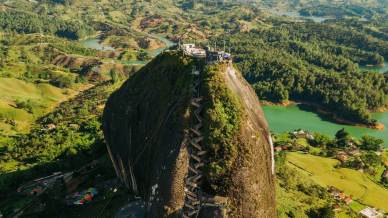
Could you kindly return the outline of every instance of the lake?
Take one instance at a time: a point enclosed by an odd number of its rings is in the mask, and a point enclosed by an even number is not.
[[[105,45],[101,44],[101,41],[97,38],[90,38],[80,41],[80,43],[84,46],[88,48],[95,49],[101,51],[115,51],[115,48]],[[163,42],[166,45],[163,47],[152,50],[149,50],[148,53],[151,57],[154,57],[158,55],[164,50],[176,44],[165,37],[160,35],[152,34],[150,34],[150,37],[155,38]],[[132,65],[143,65],[147,63],[149,61],[145,61],[134,60],[130,61],[123,61],[123,64]]]
[[[101,51],[115,51],[115,49],[113,47],[101,44],[100,40],[96,38],[90,38],[80,41],[81,44],[87,48],[95,49]]]
[[[318,132],[323,133],[332,137],[339,129],[344,128],[355,137],[360,138],[364,135],[369,135],[383,139],[384,139],[386,146],[388,146],[388,112],[380,113],[374,113],[373,118],[384,124],[386,128],[382,131],[367,128],[338,124],[329,121],[321,117],[317,114],[309,111],[303,110],[297,105],[293,105],[288,107],[278,106],[263,106],[263,109],[270,127],[270,129],[276,133],[288,132],[297,129],[302,129],[314,132]]]
[[[155,56],[159,55],[162,51],[172,46],[176,45],[176,43],[171,41],[172,40],[169,40],[165,37],[160,35],[152,34],[151,35],[152,37],[157,39],[161,41],[165,44],[165,47],[160,48],[153,50],[149,52],[151,56],[155,57]]]
[[[269,12],[278,16],[285,16],[294,18],[298,19],[303,20],[309,19],[314,21],[315,22],[320,23],[325,22],[323,21],[330,19],[334,19],[332,18],[326,17],[308,16],[303,16],[297,11],[287,11],[270,8],[264,9],[269,11],[271,11]]]

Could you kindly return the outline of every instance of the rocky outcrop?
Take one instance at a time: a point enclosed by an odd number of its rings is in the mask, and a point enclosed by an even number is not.
[[[159,25],[163,22],[163,18],[159,15],[152,15],[152,16],[145,18],[140,21],[140,26],[142,29],[155,27]]]
[[[108,150],[115,167],[116,173],[123,183],[134,193],[143,198],[149,206],[147,213],[148,217],[180,217],[186,209],[189,215],[194,211],[197,217],[275,217],[274,186],[274,179],[272,170],[271,149],[267,125],[254,92],[238,73],[230,66],[223,64],[215,65],[211,69],[199,61],[183,56],[178,52],[172,51],[160,55],[125,82],[119,90],[112,94],[106,105],[103,118],[104,132],[108,146]],[[198,209],[192,210],[186,208],[196,206],[199,199],[200,203]],[[200,79],[197,90],[193,89],[196,79]],[[201,76],[196,76],[194,68],[201,72]],[[189,189],[196,193],[190,195]]]
[[[190,117],[189,106],[191,94],[190,86],[191,82],[191,69],[192,61],[184,58],[175,53],[169,53],[156,58],[125,82],[122,87],[111,96],[107,102],[103,117],[104,131],[109,151],[118,175],[122,182],[136,194],[152,203],[152,207],[149,212],[149,217],[161,217],[161,215],[177,214],[184,204],[184,178],[187,173],[188,159],[187,148],[182,146],[182,141],[189,124]]]

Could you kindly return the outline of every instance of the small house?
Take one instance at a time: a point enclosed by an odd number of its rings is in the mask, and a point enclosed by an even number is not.
[[[281,147],[283,151],[284,150],[289,150],[290,147],[285,145]]]
[[[183,44],[182,46],[183,52],[187,55],[198,58],[205,58],[206,56],[206,52],[205,50],[201,48],[196,46],[196,45],[192,43],[187,43],[189,44]]]
[[[283,150],[281,146],[277,146],[274,148],[275,152],[281,152]]]
[[[357,156],[361,156],[361,151],[357,148],[353,148],[349,150],[348,151],[347,153],[352,156],[357,157]]]
[[[347,154],[344,152],[338,152],[336,156],[336,160],[337,159],[342,162],[342,163],[347,161],[349,158],[348,154]]]
[[[51,123],[52,124],[48,124],[46,127],[46,129],[50,131],[51,130],[52,130],[56,129],[56,125]]]
[[[341,210],[341,206],[339,204],[335,204],[333,207],[334,211],[338,211]]]
[[[301,130],[297,130],[293,132],[292,131],[292,135],[296,138],[303,138],[311,140],[314,140],[314,138],[312,134],[307,131]]]
[[[374,208],[372,208],[368,207],[364,209],[359,212],[360,216],[366,218],[382,218],[383,216],[383,214],[378,211]]]
[[[335,187],[331,186],[330,186],[328,190],[328,191],[333,197],[337,197],[341,192],[340,190]]]
[[[352,197],[350,196],[346,196],[343,200],[344,203],[348,205],[353,202]]]

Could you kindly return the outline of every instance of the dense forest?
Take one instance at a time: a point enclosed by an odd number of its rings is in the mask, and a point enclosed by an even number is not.
[[[8,32],[27,33],[31,33],[52,34],[57,36],[75,40],[87,36],[94,30],[86,25],[78,21],[66,20],[57,19],[46,15],[40,15],[33,13],[15,10],[7,10],[5,11],[0,11],[0,31]]]
[[[278,102],[293,100],[305,101],[318,104],[330,111],[334,111],[336,116],[348,120],[367,124],[374,123],[370,116],[369,111],[384,107],[386,103],[385,97],[388,93],[387,74],[360,72],[358,65],[367,64],[380,64],[384,62],[388,49],[388,42],[363,35],[355,31],[350,31],[334,26],[307,23],[275,27],[267,29],[260,29],[245,33],[227,36],[226,40],[231,46],[237,65],[262,99]]]
[[[370,8],[367,8],[355,5],[345,5],[342,7],[340,7],[332,5],[321,5],[317,6],[305,8],[304,8],[299,11],[301,15],[306,16],[332,16],[338,18],[355,16],[357,17],[361,17],[372,18],[377,12],[384,12],[378,9],[375,10]]]
[[[100,115],[102,114],[102,106],[112,91],[116,89],[122,82],[113,83],[108,81],[94,87],[71,100],[63,103],[54,111],[41,118],[33,128],[29,134],[21,134],[9,139],[6,147],[0,153],[0,190],[4,191],[16,186],[24,179],[38,176],[53,170],[70,169],[88,162],[106,153],[105,145],[101,129]]]

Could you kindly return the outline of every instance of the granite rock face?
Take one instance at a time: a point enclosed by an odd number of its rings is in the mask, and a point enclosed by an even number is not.
[[[189,144],[184,142],[192,127],[193,111],[191,107],[193,83],[193,69],[204,64],[173,51],[160,55],[125,82],[121,88],[112,94],[106,105],[103,117],[104,134],[108,145],[108,150],[118,176],[125,185],[150,205],[147,213],[147,217],[180,217],[186,196],[185,190],[191,150]],[[254,92],[237,71],[232,75],[227,74],[233,67],[225,65],[219,73],[225,76],[224,83],[239,100],[242,107],[241,119],[238,132],[233,137],[238,139],[239,143],[235,145],[239,154],[227,171],[228,181],[233,181],[225,185],[222,193],[211,189],[208,181],[199,185],[208,187],[201,187],[207,199],[223,199],[221,203],[214,202],[203,206],[199,212],[199,217],[276,217],[275,206],[274,176],[272,170],[272,153],[267,125],[256,96]]]

